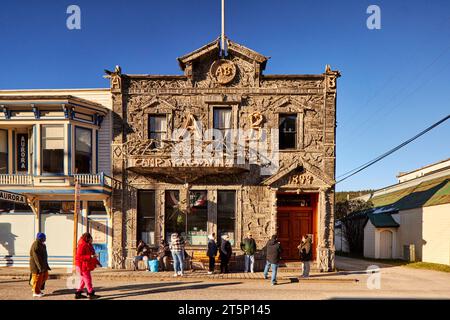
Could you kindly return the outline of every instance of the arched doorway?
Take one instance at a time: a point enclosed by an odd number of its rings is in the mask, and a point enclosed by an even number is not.
[[[391,259],[393,258],[392,254],[393,234],[390,230],[385,230],[380,232],[380,259]]]

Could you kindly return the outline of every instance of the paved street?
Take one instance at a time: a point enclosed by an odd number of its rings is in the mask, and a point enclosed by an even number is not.
[[[370,262],[347,258],[337,257],[337,265],[340,272],[330,276],[321,274],[313,275],[310,279],[297,282],[291,282],[288,276],[284,276],[277,286],[271,286],[270,281],[250,279],[207,279],[203,277],[195,278],[191,277],[185,278],[154,277],[146,279],[136,278],[112,280],[108,279],[94,280],[94,284],[99,295],[104,299],[221,299],[328,299],[369,298],[427,298],[450,299],[450,274],[441,272],[414,269],[398,266],[380,265],[381,271],[380,289],[368,289],[367,284],[368,275],[365,271]],[[32,299],[30,288],[26,280],[14,279],[0,279],[0,299]],[[67,279],[58,279],[48,281],[46,291],[47,295],[44,299],[73,299],[73,290],[67,289]],[[372,286],[376,286],[376,281],[371,281]]]

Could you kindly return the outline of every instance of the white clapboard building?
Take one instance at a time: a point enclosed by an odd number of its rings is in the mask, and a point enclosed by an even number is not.
[[[100,259],[103,265],[110,266],[111,254],[110,199],[112,191],[110,144],[111,146],[111,97],[109,89],[71,89],[69,90],[0,90],[0,266],[28,266],[29,250],[37,232],[44,232],[47,236],[47,247],[50,266],[71,267],[74,234],[75,184],[76,179],[81,186],[79,199],[80,211],[78,218],[78,236],[87,231],[93,233],[95,249],[100,253]],[[26,199],[12,198],[11,194]]]

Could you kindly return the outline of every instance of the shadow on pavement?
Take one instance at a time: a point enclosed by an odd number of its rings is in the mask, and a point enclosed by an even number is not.
[[[146,295],[151,294],[155,294],[169,292],[180,291],[200,289],[205,289],[213,287],[224,286],[235,285],[243,283],[241,282],[233,282],[231,283],[208,283],[196,285],[191,285],[179,287],[164,288],[160,288],[152,290],[148,290],[136,292],[125,293],[121,293],[110,295],[105,295],[101,296],[100,300],[110,300],[122,298],[126,298]],[[167,283],[166,287],[167,286],[174,286],[182,284],[186,284],[186,282]],[[188,282],[188,284],[192,284],[192,282]]]
[[[18,279],[20,280],[4,280],[6,281],[0,280],[0,284],[16,283],[21,282],[28,282],[28,280]]]
[[[100,286],[96,287],[94,281],[94,288],[96,293],[99,293],[103,291],[128,291],[146,289],[150,289],[169,286],[184,284],[190,284],[201,283],[201,281],[197,281],[193,282],[163,282],[159,283],[139,284],[128,285],[118,286],[104,287]],[[70,295],[75,294],[76,289],[62,289],[53,291],[51,294],[46,294],[46,296],[53,296]]]

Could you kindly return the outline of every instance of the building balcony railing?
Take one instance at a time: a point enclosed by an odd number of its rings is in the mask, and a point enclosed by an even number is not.
[[[32,186],[36,187],[41,186],[73,186],[77,179],[82,186],[99,186],[109,188],[113,188],[113,179],[102,173],[97,174],[77,174],[65,176],[50,175],[40,176],[36,176],[28,174],[0,174],[0,186]]]
[[[198,140],[192,139],[187,141],[161,140],[147,139],[149,140],[131,140],[119,146],[113,144],[113,154],[123,158],[125,167],[129,170],[143,174],[171,176],[181,180],[191,180],[191,178],[214,174],[228,174],[244,172],[250,170],[250,154],[248,146],[243,146],[236,143],[222,143],[216,140]]]

